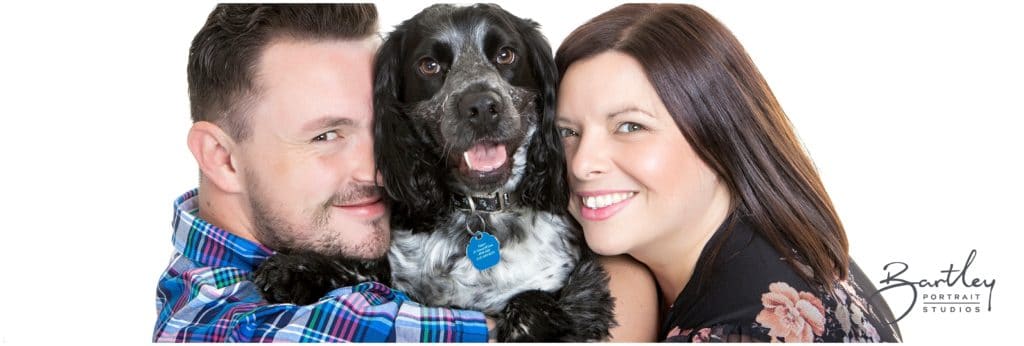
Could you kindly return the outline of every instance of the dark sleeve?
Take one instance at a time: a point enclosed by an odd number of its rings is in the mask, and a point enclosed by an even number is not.
[[[779,304],[786,306],[794,304],[801,299],[800,291],[808,291],[804,282],[784,258],[766,241],[746,227],[741,225],[729,233],[718,251],[712,255],[709,250],[705,250],[697,264],[694,274],[668,313],[662,334],[666,341],[771,341],[772,335],[780,333],[756,321],[759,317],[767,323],[777,323],[775,306]],[[785,311],[776,311],[781,315]],[[715,242],[715,237],[709,243]]]

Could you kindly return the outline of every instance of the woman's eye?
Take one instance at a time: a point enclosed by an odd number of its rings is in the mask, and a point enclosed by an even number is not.
[[[427,76],[432,76],[441,72],[441,65],[435,60],[431,58],[424,58],[419,61],[418,66],[420,72]]]
[[[627,133],[629,133],[645,129],[643,126],[635,123],[630,122],[627,122],[620,124],[616,130],[616,132]]]
[[[320,134],[313,138],[313,142],[330,141],[337,139],[339,136],[336,131],[330,131]]]
[[[499,50],[495,58],[495,62],[502,65],[509,65],[516,61],[517,56],[514,50],[508,47],[504,47]]]
[[[578,136],[578,133],[571,129],[562,127],[558,129],[559,135],[564,138],[574,136]]]

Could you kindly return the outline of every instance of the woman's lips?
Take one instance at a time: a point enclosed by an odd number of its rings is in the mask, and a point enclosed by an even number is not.
[[[585,192],[577,193],[581,210],[580,214],[583,219],[587,221],[602,221],[609,218],[626,207],[632,200],[636,193],[631,191],[602,191],[598,192]]]
[[[374,219],[383,215],[385,211],[385,203],[379,196],[374,198],[341,205],[333,205],[344,212],[360,218]]]

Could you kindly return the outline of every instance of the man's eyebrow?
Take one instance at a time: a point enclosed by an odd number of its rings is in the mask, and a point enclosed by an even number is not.
[[[356,122],[350,118],[338,115],[326,115],[307,122],[302,128],[302,132],[310,132],[323,129],[345,126],[353,126]]]
[[[618,110],[607,114],[607,118],[613,118],[620,115],[625,113],[636,112],[644,114],[650,117],[655,118],[655,116],[651,113],[638,107],[630,105],[623,107]]]

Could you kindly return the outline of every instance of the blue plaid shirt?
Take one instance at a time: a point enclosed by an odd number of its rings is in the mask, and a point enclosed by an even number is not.
[[[274,253],[272,250],[232,234],[197,217],[197,190],[191,190],[174,202],[173,243],[177,250],[159,281],[156,300],[158,316],[152,340],[160,342],[334,342],[339,341],[372,342],[394,341],[403,342],[487,342],[488,332],[484,317],[480,312],[426,307],[410,301],[405,294],[376,282],[367,282],[334,290],[312,305],[270,304],[263,299],[257,287],[251,282],[253,269]]]

